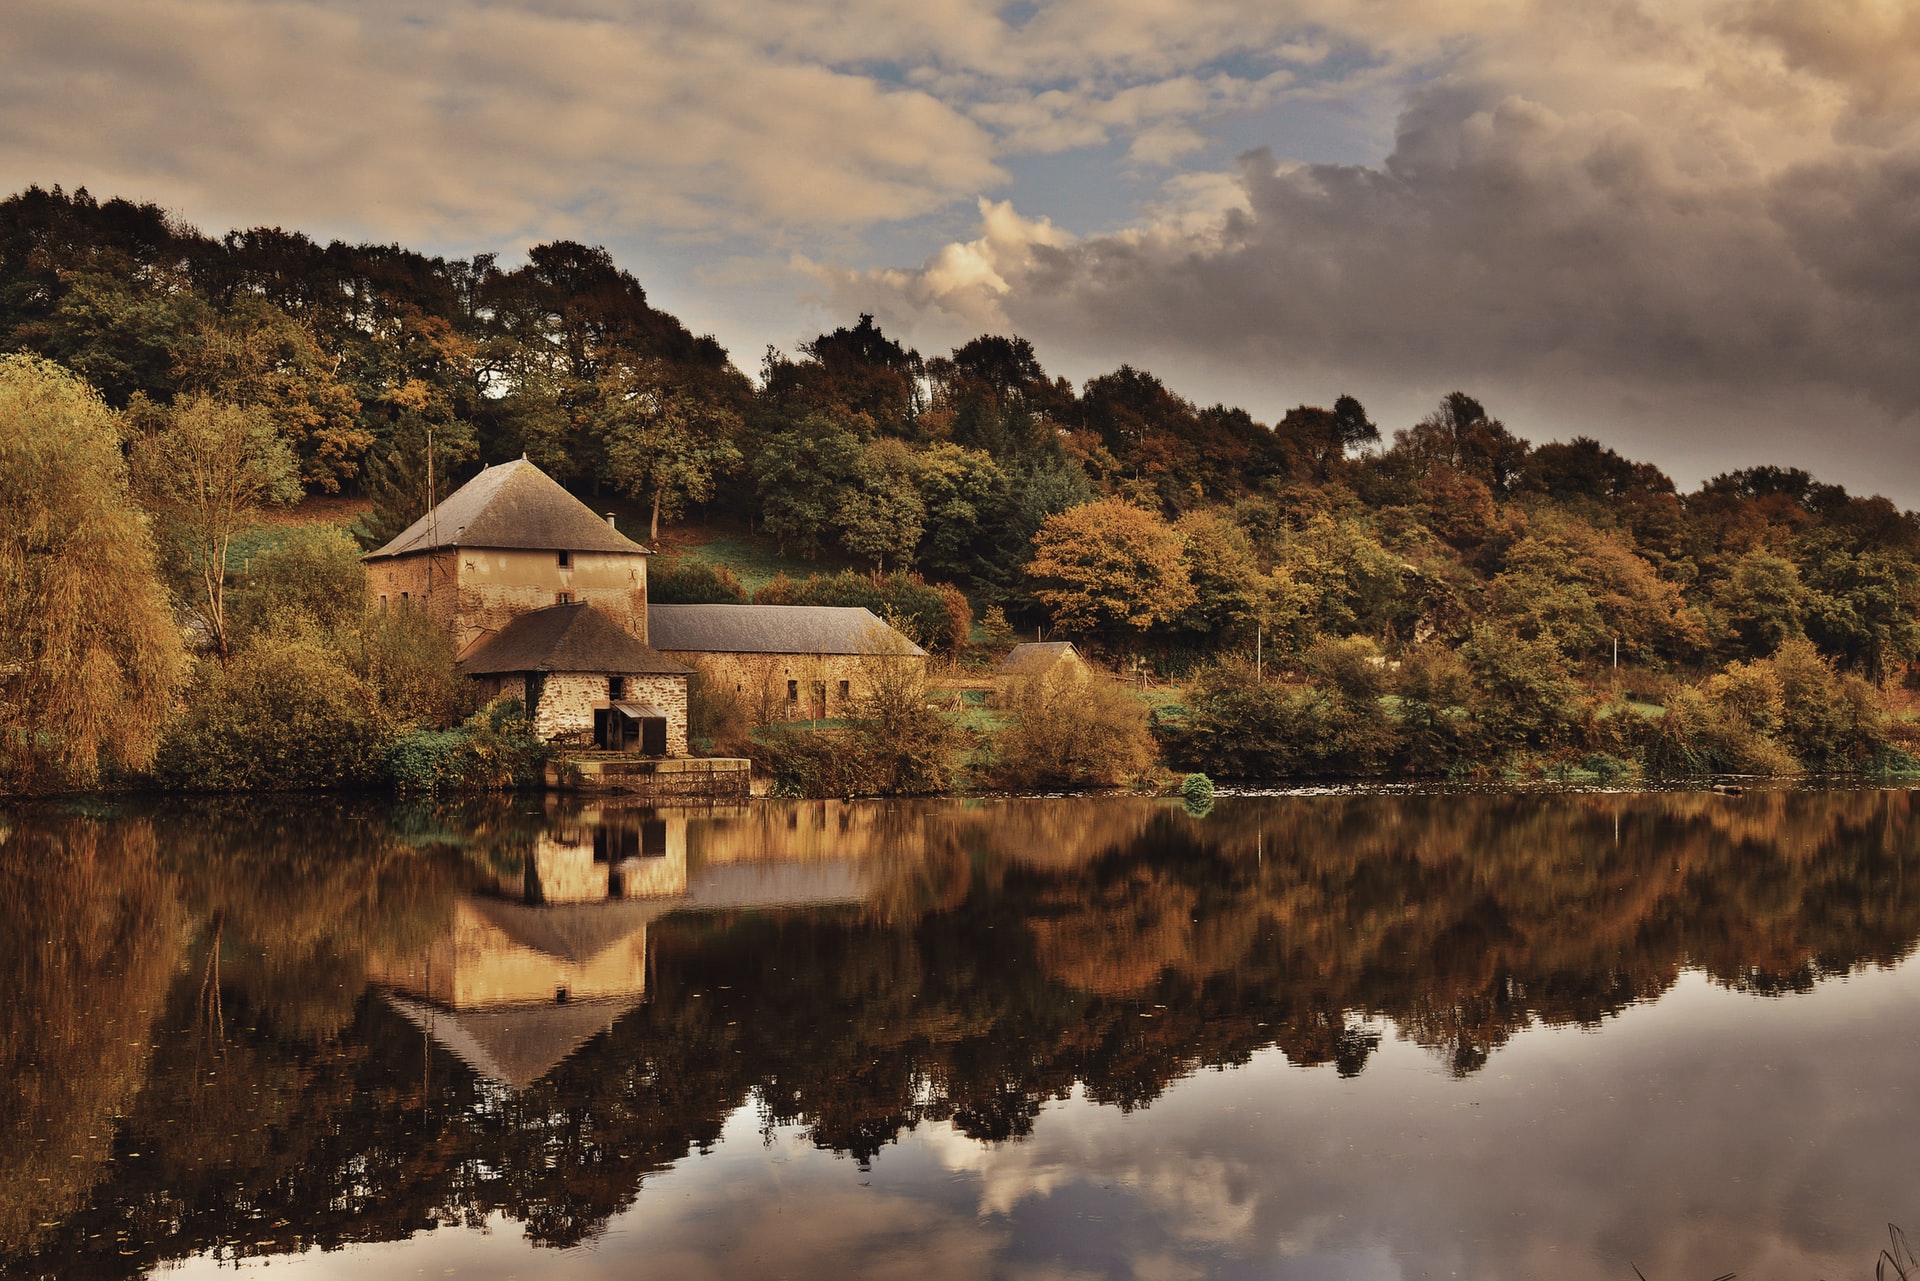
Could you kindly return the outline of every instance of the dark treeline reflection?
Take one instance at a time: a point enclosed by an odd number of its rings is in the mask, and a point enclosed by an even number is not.
[[[1529,1023],[1591,1023],[1664,991],[1690,966],[1735,989],[1774,995],[1907,954],[1920,934],[1920,831],[1909,792],[1782,791],[1753,794],[1352,796],[1225,800],[1199,820],[1162,801],[1114,798],[910,805],[809,802],[680,815],[509,802],[429,812],[310,799],[0,816],[0,961],[12,992],[0,1012],[0,1268],[9,1275],[123,1276],[189,1253],[260,1254],[394,1237],[503,1212],[552,1246],[585,1241],[639,1194],[647,1175],[713,1143],[732,1111],[751,1101],[767,1126],[802,1125],[816,1144],[869,1159],[911,1126],[944,1122],[983,1140],[1023,1136],[1046,1101],[1074,1088],[1122,1110],[1145,1106],[1181,1075],[1275,1046],[1296,1064],[1362,1073],[1386,1022],[1464,1075]]]

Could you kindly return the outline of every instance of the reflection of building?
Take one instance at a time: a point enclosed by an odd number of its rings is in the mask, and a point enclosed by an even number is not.
[[[539,836],[518,869],[495,876],[496,895],[469,895],[458,902],[447,933],[415,955],[376,959],[369,968],[372,979],[388,986],[391,1004],[482,1075],[517,1089],[529,1086],[644,999],[647,980],[647,925],[683,901],[687,887],[685,820],[637,811],[555,824]]]

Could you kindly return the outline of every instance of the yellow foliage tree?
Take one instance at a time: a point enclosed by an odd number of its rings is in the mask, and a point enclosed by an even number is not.
[[[140,770],[151,761],[183,659],[181,641],[156,570],[148,523],[130,496],[117,416],[89,386],[55,364],[27,356],[0,357],[0,533],[0,791],[88,785],[103,765]]]
[[[1196,593],[1183,554],[1187,540],[1159,515],[1115,497],[1065,510],[1047,518],[1033,538],[1035,554],[1027,569],[1038,599],[1050,610],[1057,625],[1070,631],[1088,633],[1124,629],[1140,632],[1176,618],[1195,603]]]

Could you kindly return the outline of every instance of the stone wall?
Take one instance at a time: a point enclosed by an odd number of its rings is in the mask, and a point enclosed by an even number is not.
[[[649,674],[645,675],[630,675],[625,678],[625,701],[656,705],[667,714],[667,755],[684,756],[688,754],[688,677],[681,675]]]
[[[376,609],[391,610],[405,607],[424,610],[443,630],[452,633],[456,631],[456,606],[458,595],[455,557],[451,552],[423,554],[367,562],[370,604]]]
[[[909,664],[924,672],[926,660],[923,656],[752,654],[700,652],[670,652],[667,656],[697,669],[694,679],[712,682],[723,694],[730,691],[743,701],[748,715],[758,723],[805,719],[820,715],[831,719],[854,714],[880,664]],[[816,704],[816,685],[824,688],[824,709]]]
[[[544,740],[578,746],[591,746],[595,711],[610,707],[608,675],[588,673],[550,673],[545,676],[533,722],[535,734]],[[654,704],[667,714],[667,754],[682,757],[688,753],[687,677],[661,674],[625,674],[625,692],[621,701]],[[495,688],[514,693],[522,677],[510,676],[498,678]]]

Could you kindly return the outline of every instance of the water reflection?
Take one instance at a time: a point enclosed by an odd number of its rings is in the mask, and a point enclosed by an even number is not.
[[[384,1240],[505,1214],[538,1243],[568,1247],[601,1233],[657,1173],[713,1145],[744,1103],[763,1127],[866,1162],[913,1130],[991,1141],[1026,1138],[1049,1103],[1072,1096],[1132,1113],[1199,1069],[1245,1064],[1265,1049],[1360,1080],[1395,1035],[1422,1049],[1443,1079],[1470,1079],[1528,1025],[1594,1025],[1673,988],[1686,970],[1757,997],[1809,991],[1829,977],[1900,960],[1920,935],[1920,835],[1908,792],[1780,791],[1742,796],[1350,796],[1223,800],[1204,817],[1155,799],[1103,798],[938,804],[798,803],[684,812],[518,800],[410,810],[322,801],[132,807],[109,813],[23,811],[0,828],[0,963],[20,998],[0,1008],[0,1269],[24,1275],[123,1275],[199,1253],[234,1258]]]

